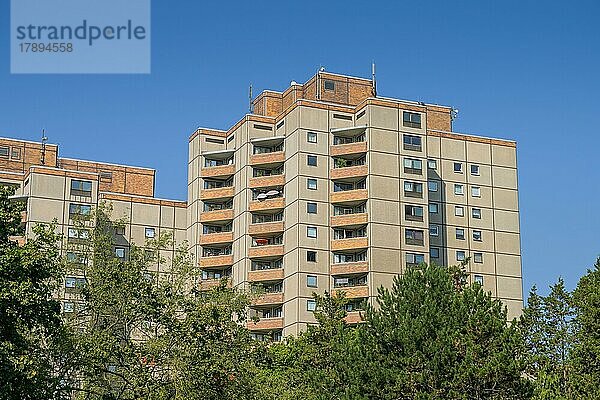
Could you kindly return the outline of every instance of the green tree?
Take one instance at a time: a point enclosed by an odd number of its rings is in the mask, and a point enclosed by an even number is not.
[[[360,370],[356,367],[362,363],[363,347],[360,342],[359,330],[345,322],[346,313],[345,306],[348,302],[342,291],[335,295],[326,292],[323,296],[314,294],[313,297],[316,302],[316,309],[314,313],[317,324],[308,326],[306,331],[299,334],[297,338],[289,337],[285,343],[276,344],[269,348],[270,367],[264,371],[260,384],[263,388],[263,398],[292,399],[354,399],[363,398],[363,390],[359,376]]]
[[[575,337],[572,353],[573,374],[579,397],[585,399],[600,399],[600,258],[598,258],[593,268],[589,270],[586,275],[581,278],[573,294],[573,302],[576,312],[574,323]]]
[[[62,276],[59,252],[57,245],[59,238],[54,232],[54,227],[41,225],[34,228],[32,238],[20,246],[12,237],[24,235],[21,219],[22,204],[8,198],[15,192],[12,188],[0,187],[0,395],[1,399],[51,399],[61,397],[61,344],[67,334],[60,319],[60,304],[51,297],[57,288],[57,281]]]
[[[551,286],[551,291],[547,297],[539,296],[535,287],[530,292],[528,303],[519,322],[519,326],[525,338],[526,348],[527,374],[535,383],[534,399],[565,399],[573,397],[573,375],[571,371],[570,351],[573,341],[573,332],[572,321],[574,312],[570,293],[565,289],[564,281],[560,277],[556,284]]]
[[[499,300],[495,300],[477,284],[470,286],[462,285],[455,268],[449,269],[433,265],[423,265],[418,267],[408,268],[404,275],[394,279],[391,290],[380,288],[377,300],[377,307],[370,307],[367,313],[365,345],[370,353],[364,368],[365,387],[369,389],[368,398],[399,399],[518,399],[528,398],[530,391],[528,382],[520,376],[524,370],[522,337],[512,324],[507,324],[507,311]]]
[[[121,223],[111,221],[109,208],[100,207],[92,219],[79,221],[80,229],[89,229],[91,235],[72,249],[82,255],[77,261],[87,261],[71,266],[86,277],[86,284],[80,288],[80,304],[70,324],[76,329],[76,353],[82,355],[77,362],[78,368],[73,375],[72,387],[81,399],[254,399],[255,388],[252,382],[256,373],[256,363],[264,353],[263,345],[252,340],[248,331],[243,325],[250,299],[245,293],[228,288],[223,284],[208,292],[197,291],[195,283],[198,278],[198,270],[191,261],[186,244],[182,245],[169,265],[171,275],[161,278],[149,272],[150,266],[159,261],[164,266],[167,260],[159,260],[160,249],[172,247],[171,238],[164,236],[148,241],[143,248],[132,246],[126,259],[116,258],[113,245],[115,226]]]

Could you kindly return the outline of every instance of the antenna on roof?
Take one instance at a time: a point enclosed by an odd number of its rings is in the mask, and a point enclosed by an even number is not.
[[[376,97],[377,97],[376,78],[376,68],[374,60],[372,63],[372,88],[373,96]]]
[[[252,114],[253,112],[252,95],[253,90],[252,83],[250,83],[249,88],[249,113]]]
[[[41,149],[41,160],[40,158],[41,165],[45,165],[45,157],[46,147],[46,143],[48,139],[45,134],[45,129],[42,129],[42,133],[41,144],[42,144]]]

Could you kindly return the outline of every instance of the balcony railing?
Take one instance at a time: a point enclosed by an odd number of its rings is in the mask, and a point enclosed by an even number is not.
[[[200,244],[204,245],[209,244],[228,243],[233,242],[233,232],[220,232],[216,233],[210,233],[201,235],[200,240]]]
[[[261,331],[268,330],[283,329],[284,323],[283,317],[274,317],[270,318],[261,318],[257,321],[247,321],[247,328],[254,331],[258,330]]]
[[[201,169],[201,177],[205,178],[210,177],[226,177],[231,176],[235,174],[235,164],[225,164],[227,165],[206,166]]]
[[[250,202],[249,209],[251,212],[260,211],[265,211],[281,209],[285,207],[285,197],[272,197],[274,198],[269,198],[262,200],[255,200]]]
[[[368,247],[368,237],[359,237],[357,238],[342,239],[332,240],[331,243],[331,250],[335,251],[338,250],[350,250],[364,248]]]
[[[215,222],[231,220],[234,218],[234,209],[222,209],[224,210],[205,211],[201,213],[200,218],[200,222]]]
[[[364,273],[368,272],[369,268],[368,261],[354,261],[356,262],[342,263],[335,263],[330,266],[330,271],[331,275],[345,275],[359,273]]]
[[[330,194],[330,201],[333,203],[340,203],[349,202],[362,201],[367,200],[368,196],[367,189],[353,189],[355,190],[339,191],[335,191]]]
[[[367,153],[367,142],[353,142],[341,144],[337,144],[336,145],[334,141],[334,145],[330,146],[330,156],[338,156],[356,154]]]

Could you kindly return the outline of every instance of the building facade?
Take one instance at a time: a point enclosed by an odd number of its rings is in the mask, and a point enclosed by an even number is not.
[[[520,248],[516,142],[458,133],[452,131],[453,110],[449,107],[376,96],[372,80],[320,72],[303,84],[294,83],[284,92],[265,91],[253,100],[253,113],[244,116],[228,130],[198,128],[189,139],[188,202],[154,198],[155,170],[62,158],[58,154],[58,146],[0,138],[0,182],[18,185],[18,196],[27,203],[26,224],[28,233],[35,223],[57,221],[67,243],[79,235],[73,225],[73,213],[84,212],[105,200],[112,204],[114,217],[126,220],[125,230],[115,233],[115,254],[126,258],[129,246],[166,231],[171,232],[177,244],[186,239],[202,274],[201,288],[209,289],[226,277],[231,286],[260,290],[250,310],[260,320],[247,324],[257,339],[274,340],[298,333],[315,321],[313,293],[344,291],[349,300],[347,321],[356,322],[360,318],[357,310],[364,301],[373,301],[380,286],[390,287],[393,278],[408,266],[430,261],[446,266],[468,260],[469,280],[478,282],[508,306],[509,318],[520,314],[523,302]],[[158,265],[153,269],[157,274],[169,273],[165,266]],[[66,292],[78,277],[66,277]],[[66,295],[64,311],[75,307]],[[163,254],[167,260],[172,256],[172,249]]]
[[[348,320],[355,321],[360,317],[355,310],[363,300],[372,301],[381,285],[389,287],[393,278],[408,266],[428,261],[447,266],[468,259],[469,280],[478,282],[508,306],[510,319],[522,309],[522,292],[517,182],[516,142],[452,132],[452,108],[443,106],[376,97],[371,80],[320,72],[303,85],[293,83],[284,93],[264,91],[253,102],[254,110],[227,131],[200,128],[189,138],[188,233],[207,287],[223,276],[230,277],[232,285],[258,286],[266,293],[254,303],[251,311],[261,319],[248,325],[260,338],[277,338],[304,330],[306,325],[314,322],[312,292],[344,290],[350,300]]]
[[[55,223],[57,232],[63,235],[62,251],[75,266],[82,255],[77,250],[77,243],[87,237],[91,221],[82,225],[81,221],[104,201],[110,210],[112,219],[122,221],[124,225],[116,227],[113,233],[113,244],[116,257],[127,259],[131,245],[144,246],[147,240],[166,233],[173,237],[173,247],[162,251],[163,262],[157,261],[150,269],[156,279],[169,272],[170,261],[173,257],[177,243],[183,243],[186,238],[186,202],[154,198],[155,171],[151,169],[71,159],[58,157],[58,145],[47,144],[0,138],[0,184],[14,185],[17,189],[15,200],[25,202],[23,220],[25,227],[25,237],[31,236],[34,226],[39,223]],[[63,311],[67,314],[77,311],[78,286],[85,281],[85,277],[75,269],[66,275],[59,294],[63,302]]]

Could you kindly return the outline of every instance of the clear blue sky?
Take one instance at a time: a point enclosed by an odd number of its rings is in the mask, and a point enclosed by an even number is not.
[[[187,136],[198,126],[228,128],[246,112],[248,83],[253,82],[256,92],[266,88],[284,90],[291,80],[306,81],[322,63],[331,72],[369,77],[371,60],[377,62],[380,95],[451,105],[461,110],[455,131],[514,139],[518,142],[523,271],[526,292],[535,282],[543,289],[562,274],[571,288],[600,253],[598,200],[600,192],[598,169],[600,98],[600,1],[393,1],[287,2],[180,1],[153,0],[152,16],[152,73],[148,75],[9,75],[9,0],[0,0],[0,135],[38,141],[43,126],[52,142],[60,144],[63,156],[154,167],[157,171],[157,196],[186,199]]]

